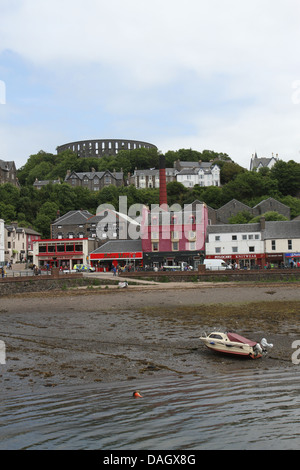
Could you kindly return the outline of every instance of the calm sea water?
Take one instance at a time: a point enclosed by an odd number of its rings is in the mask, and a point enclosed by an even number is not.
[[[1,414],[0,449],[44,449],[153,450],[262,449],[298,449],[300,445],[300,381],[296,370],[244,371],[231,374],[200,378],[193,376],[147,380],[143,379],[141,392],[144,398],[138,399],[132,398],[133,387],[131,381],[116,385],[98,386],[93,389],[73,389],[62,392],[48,391],[41,395],[28,395],[2,399],[0,407]]]

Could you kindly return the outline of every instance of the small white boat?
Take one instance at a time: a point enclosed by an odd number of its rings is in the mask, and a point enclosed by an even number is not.
[[[217,352],[234,355],[249,357],[249,358],[256,359],[261,357],[267,353],[267,347],[273,347],[273,344],[268,344],[264,337],[260,343],[250,340],[244,337],[232,332],[222,333],[224,332],[215,331],[207,335],[199,337],[201,341],[210,349]]]

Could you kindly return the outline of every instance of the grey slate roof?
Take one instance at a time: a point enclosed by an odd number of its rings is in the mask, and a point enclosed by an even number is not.
[[[104,253],[131,252],[135,252],[142,251],[142,242],[139,238],[138,240],[112,240],[107,242],[92,252],[93,254]]]
[[[230,224],[212,225],[208,225],[207,228],[207,234],[211,234],[216,233],[216,234],[223,233],[236,233],[259,232],[261,231],[261,227],[260,223],[253,223],[251,224]]]
[[[265,230],[261,230],[261,223],[238,224],[210,225],[207,228],[207,234],[235,233],[262,232],[262,239],[291,239],[300,238],[300,220],[295,220],[291,221],[265,221]]]
[[[295,220],[291,221],[266,221],[266,228],[264,232],[264,239],[291,239],[300,238],[300,220]]]
[[[123,179],[123,172],[111,172],[108,170],[105,171],[99,172],[95,171],[91,172],[77,172],[73,171],[68,175],[65,177],[65,181],[73,177],[72,176],[72,175],[76,175],[79,179],[83,180],[84,177],[86,177],[90,180],[94,179],[96,175],[100,180],[104,175],[108,174],[116,179]]]
[[[62,216],[55,220],[55,222],[51,225],[75,225],[82,224],[86,223],[89,218],[93,217],[95,216],[88,211],[86,210],[74,210],[68,212]]]

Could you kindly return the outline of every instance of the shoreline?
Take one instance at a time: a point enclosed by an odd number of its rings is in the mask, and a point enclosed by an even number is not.
[[[106,288],[81,288],[43,293],[31,293],[2,297],[0,309],[1,327],[0,338],[6,344],[6,364],[0,366],[0,376],[3,392],[8,395],[39,391],[49,393],[49,388],[57,390],[65,387],[90,386],[128,381],[129,387],[137,385],[141,389],[144,378],[157,378],[172,374],[183,377],[187,374],[198,376],[222,371],[230,373],[235,370],[297,367],[291,361],[293,340],[299,339],[298,327],[300,318],[300,290],[298,284],[261,283],[244,285],[229,283],[219,284],[169,283],[162,285],[141,285],[120,289],[113,286]],[[215,355],[200,344],[199,337],[202,333],[216,328],[233,329],[257,341],[264,337],[275,346],[267,357],[255,361]]]

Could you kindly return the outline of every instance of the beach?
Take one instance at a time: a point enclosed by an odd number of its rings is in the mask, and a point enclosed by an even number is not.
[[[264,369],[298,367],[291,361],[293,341],[300,339],[299,327],[300,313],[300,287],[298,283],[251,284],[233,283],[182,283],[150,284],[130,285],[122,290],[116,286],[68,289],[64,291],[50,291],[46,293],[28,293],[1,298],[0,309],[1,326],[0,340],[4,341],[6,349],[6,363],[0,365],[0,376],[3,394],[29,393],[56,388],[125,382],[142,387],[144,378],[174,375],[184,378],[187,374],[200,375],[230,372],[234,369]],[[267,356],[259,360],[241,359],[216,355],[204,347],[199,340],[201,334],[215,329],[232,330],[258,342],[264,337],[274,345]]]

